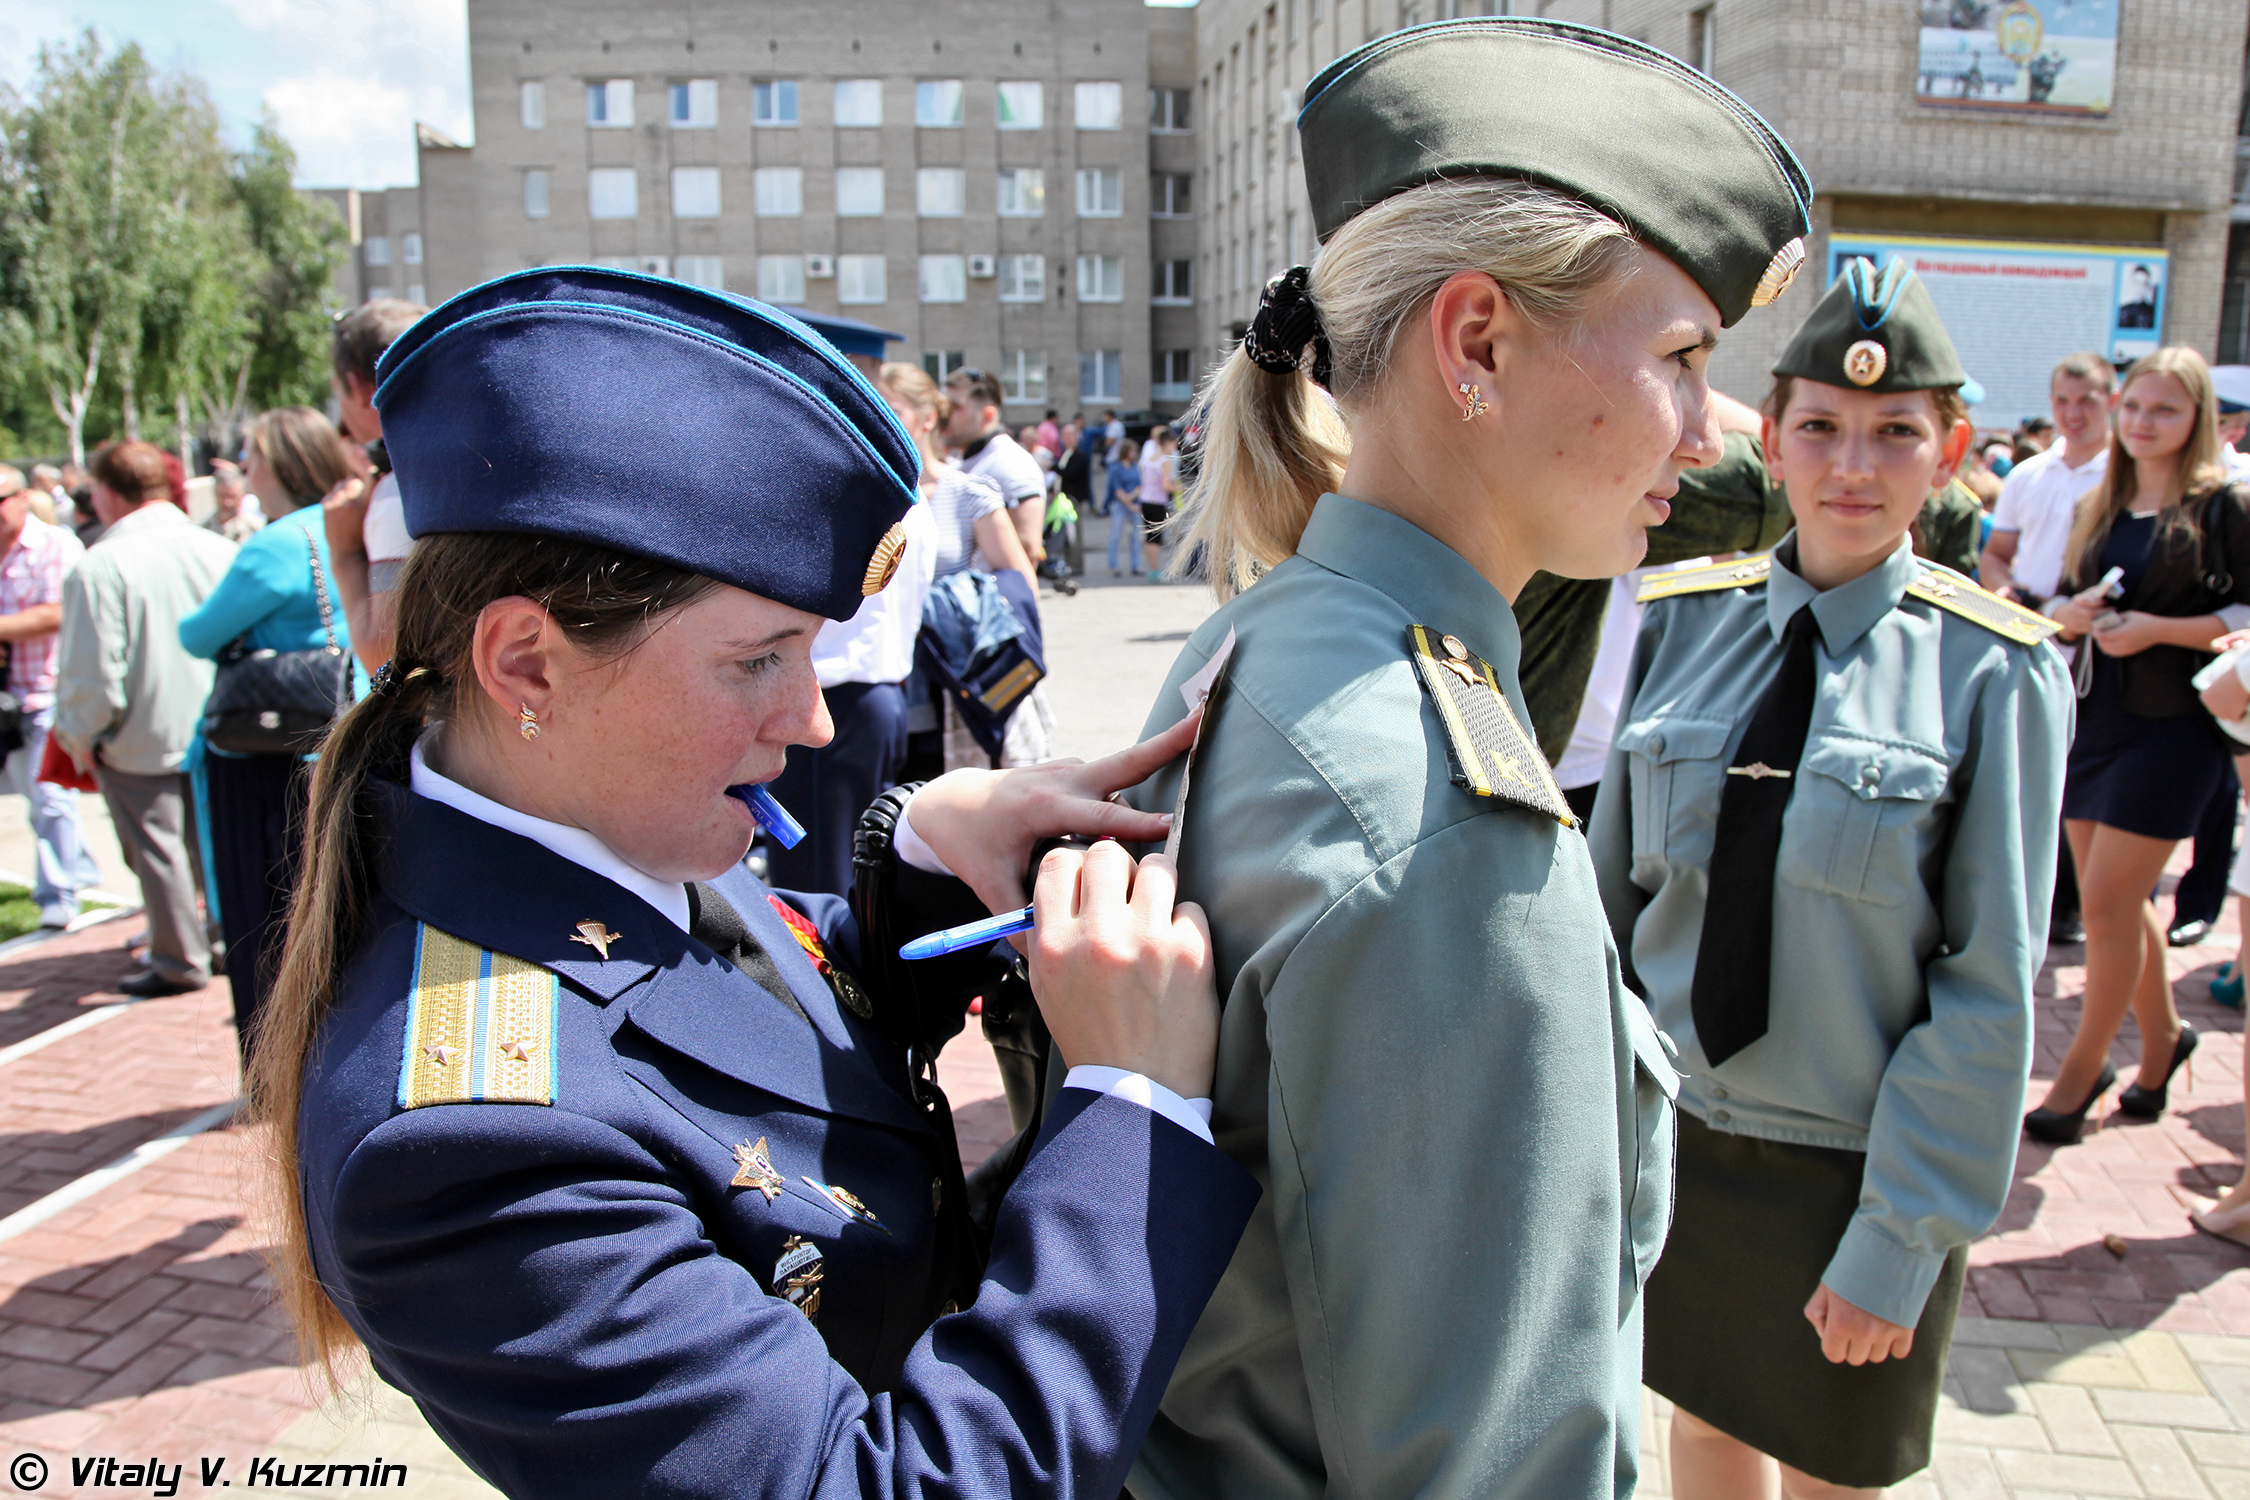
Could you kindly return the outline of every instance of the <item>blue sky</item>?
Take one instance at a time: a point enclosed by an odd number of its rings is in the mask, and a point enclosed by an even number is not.
[[[380,187],[414,182],[413,124],[423,120],[458,140],[470,140],[465,0],[68,0],[0,0],[0,81],[22,90],[31,81],[40,44],[70,39],[90,25],[111,45],[136,40],[159,67],[189,71],[206,81],[238,140],[268,106],[298,153],[300,185]]]

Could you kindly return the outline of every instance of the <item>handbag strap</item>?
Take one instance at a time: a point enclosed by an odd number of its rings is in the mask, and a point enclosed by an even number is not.
[[[334,626],[333,610],[318,552],[318,544],[308,528],[305,533],[310,558],[313,580],[327,649],[334,654],[341,654]]]

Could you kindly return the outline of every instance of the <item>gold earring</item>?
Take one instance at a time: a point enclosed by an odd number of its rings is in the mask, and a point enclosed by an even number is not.
[[[541,732],[536,712],[527,705],[521,705],[519,709],[519,734],[526,741],[536,740]]]
[[[1472,383],[1464,382],[1457,385],[1457,391],[1464,399],[1463,422],[1471,421],[1490,410],[1488,404],[1481,396],[1481,387]]]

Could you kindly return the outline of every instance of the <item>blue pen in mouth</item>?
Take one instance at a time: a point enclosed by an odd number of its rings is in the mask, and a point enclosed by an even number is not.
[[[726,792],[744,803],[760,826],[784,849],[793,849],[806,838],[806,831],[762,784],[739,784],[728,787]]]

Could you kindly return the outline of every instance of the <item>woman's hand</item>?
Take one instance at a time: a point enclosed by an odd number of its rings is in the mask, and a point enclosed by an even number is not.
[[[1863,1310],[1829,1289],[1823,1282],[1803,1311],[1821,1338],[1823,1355],[1831,1362],[1858,1365],[1908,1356],[1913,1346],[1914,1329],[1887,1321]]]
[[[1024,882],[1031,849],[1043,838],[1071,836],[1153,842],[1167,837],[1170,815],[1145,813],[1106,800],[1112,792],[1136,785],[1188,749],[1201,717],[1200,710],[1147,741],[1097,761],[1060,760],[1005,771],[957,770],[933,780],[914,795],[908,813],[914,832],[995,914],[1021,908],[1028,900]]]
[[[2250,710],[2250,687],[2243,684],[2238,669],[2221,672],[2200,694],[2201,703],[2218,719],[2229,723],[2241,720]]]
[[[1174,902],[1178,872],[1169,858],[1152,854],[1136,864],[1119,844],[1104,840],[1089,850],[1057,849],[1045,856],[1038,873],[1033,940],[1030,950],[1031,983],[1042,1014],[1067,1065],[1103,1065],[1145,1075],[1184,1098],[1209,1097],[1213,1081],[1220,1015],[1209,931],[1199,906]]]
[[[2054,606],[2052,617],[2061,625],[2066,638],[2076,640],[2092,632],[2094,619],[2106,608],[2097,590],[2090,590],[2068,597]]]
[[[2222,654],[2250,644],[2250,628],[2230,632],[2211,641],[2205,649],[2214,654]]]
[[[2094,643],[2103,653],[2116,657],[2126,657],[2139,654],[2153,646],[2166,643],[2164,632],[2171,620],[2139,611],[2125,611],[2118,615],[2113,624],[2092,630]]]

